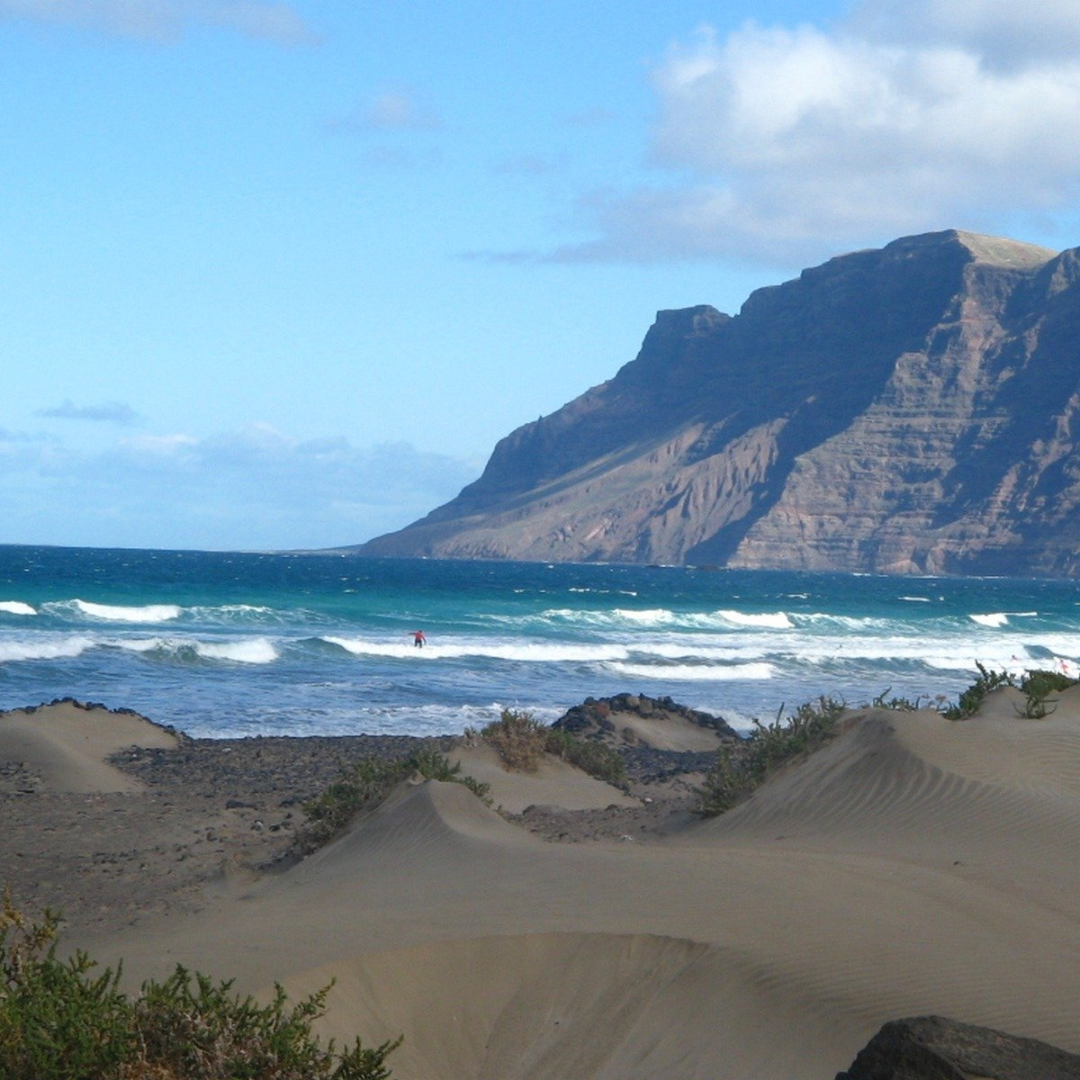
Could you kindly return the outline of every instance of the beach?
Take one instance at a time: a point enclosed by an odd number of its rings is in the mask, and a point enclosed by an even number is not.
[[[18,904],[63,910],[65,948],[84,948],[103,963],[123,962],[126,983],[167,975],[178,962],[264,997],[279,983],[295,998],[332,983],[322,1034],[374,1042],[406,1036],[390,1062],[396,1076],[441,1078],[829,1077],[845,1067],[885,1021],[932,1012],[1080,1050],[1080,693],[1067,689],[1044,719],[1023,718],[1024,695],[1008,687],[992,694],[973,718],[953,722],[932,711],[852,710],[829,745],[779,772],[737,809],[705,821],[690,812],[697,774],[639,770],[624,792],[553,759],[533,775],[506,772],[488,746],[447,739],[438,744],[469,773],[491,784],[492,808],[458,783],[408,782],[329,844],[298,858],[292,840],[304,821],[303,805],[360,755],[404,753],[402,738],[188,740],[135,715],[67,702],[0,714],[0,790],[4,819],[0,872]],[[701,730],[672,719],[664,739],[700,742]]]

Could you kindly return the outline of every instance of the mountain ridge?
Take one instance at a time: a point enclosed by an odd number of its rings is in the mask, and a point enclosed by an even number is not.
[[[836,257],[786,282],[753,291],[734,317],[706,305],[659,312],[637,355],[610,379],[500,440],[480,478],[419,522],[350,550],[368,555],[696,564],[895,573],[998,573],[1072,577],[1080,567],[1080,438],[1073,435],[1080,394],[1080,254],[947,229]]]

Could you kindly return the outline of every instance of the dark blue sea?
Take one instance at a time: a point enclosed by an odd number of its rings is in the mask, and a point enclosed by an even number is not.
[[[495,718],[503,707],[527,709],[548,722],[582,699],[627,691],[663,697],[724,716],[740,728],[825,693],[858,705],[880,695],[951,699],[972,681],[976,660],[996,670],[1054,667],[1076,674],[1080,653],[1080,583],[1024,580],[917,578],[607,566],[363,559],[336,556],[0,547],[0,708],[20,707],[67,696],[133,709],[196,736],[457,733]],[[424,630],[427,647],[413,646],[414,630]]]

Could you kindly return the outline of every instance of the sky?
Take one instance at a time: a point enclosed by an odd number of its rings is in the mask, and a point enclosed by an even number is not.
[[[1063,248],[1080,245],[1080,9],[1074,0],[685,0],[518,0],[512,4],[403,0],[0,0],[0,360],[0,543],[269,551],[355,544],[418,519],[478,476],[498,439],[613,376],[635,354],[657,310],[706,303],[735,314],[749,293],[838,254],[952,226]]]

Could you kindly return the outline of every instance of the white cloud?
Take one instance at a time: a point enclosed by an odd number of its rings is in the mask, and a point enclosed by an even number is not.
[[[989,0],[888,2],[863,3],[848,24],[827,30],[806,26],[790,29],[748,24],[722,38],[707,28],[670,49],[653,73],[659,108],[652,135],[651,161],[668,178],[645,189],[592,194],[581,202],[582,219],[595,227],[596,239],[559,250],[557,259],[640,259],[731,257],[784,263],[917,231],[949,227],[991,228],[996,215],[1050,213],[1070,205],[1080,187],[1080,6],[1049,2],[1036,14]]]
[[[231,30],[253,38],[264,39],[287,45],[305,44],[315,40],[315,35],[291,4],[269,0],[0,0],[0,18],[20,19],[54,25],[66,25],[113,35],[140,38],[163,42],[178,39],[191,27],[201,25]]]

